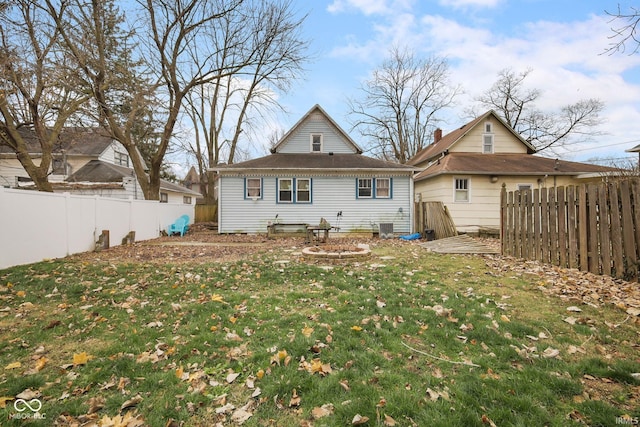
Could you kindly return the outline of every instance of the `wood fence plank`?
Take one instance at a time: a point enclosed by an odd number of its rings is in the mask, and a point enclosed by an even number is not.
[[[635,236],[633,232],[633,213],[631,207],[631,199],[630,184],[628,180],[625,180],[620,182],[622,218],[622,224],[623,230],[627,230],[623,234],[624,251],[626,260],[626,272],[625,276],[632,279],[637,280],[637,261],[635,241]]]
[[[613,182],[608,184],[610,204],[611,238],[611,244],[613,260],[613,264],[615,277],[620,278],[624,276],[624,260],[622,238],[621,216],[619,204],[618,189],[617,183]]]
[[[550,261],[549,230],[549,220],[548,197],[548,188],[541,188],[541,226],[542,230],[541,237],[541,261],[547,263]]]
[[[598,231],[598,217],[597,194],[597,186],[593,185],[588,185],[587,192],[588,222],[589,223],[588,227],[589,259],[589,270],[591,273],[598,274],[600,273],[600,263]]]
[[[640,259],[640,179],[631,179],[631,190],[632,200],[631,205],[633,209],[634,215],[633,215],[635,235],[636,255],[637,259]]]
[[[578,260],[578,245],[576,207],[576,188],[570,185],[567,189],[567,224],[568,264],[569,268],[578,268],[579,265]]]
[[[536,188],[533,192],[532,200],[533,212],[533,243],[534,253],[530,259],[542,260],[541,251],[541,227],[540,220],[541,222],[540,211],[540,190]]]
[[[556,197],[557,193],[556,194],[557,188],[552,188],[549,192],[549,201],[548,205],[549,211],[549,241],[550,263],[554,265],[559,265],[558,248],[557,214],[558,210]]]
[[[568,267],[567,235],[566,205],[566,195],[565,188],[561,186],[557,188],[557,221],[558,237],[559,263],[560,267]]]
[[[522,252],[522,257],[526,259],[530,259],[529,257],[531,244],[530,243],[528,234],[529,230],[528,225],[528,215],[530,204],[529,196],[530,192],[529,190],[521,190],[520,193],[522,202],[521,205],[521,214],[520,218],[521,222],[520,227],[521,225]]]
[[[611,247],[610,228],[609,204],[607,187],[604,185],[597,186],[598,196],[598,206],[599,238],[600,245],[599,246],[600,255],[602,260],[602,273],[611,276]]]
[[[506,222],[507,208],[507,193],[505,184],[503,184],[501,189],[500,202],[500,236],[501,252],[504,256],[505,252],[505,248],[506,238],[505,232],[506,228],[505,226]]]
[[[578,234],[579,240],[579,254],[580,270],[585,271],[589,271],[588,260],[588,217],[587,194],[586,186],[584,184],[579,186],[578,191],[578,222],[579,230]]]

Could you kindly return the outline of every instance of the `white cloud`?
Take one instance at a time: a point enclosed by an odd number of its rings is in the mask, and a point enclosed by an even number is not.
[[[387,15],[410,9],[412,4],[414,3],[414,0],[335,0],[327,7],[327,11],[331,13],[342,13],[353,10],[358,11],[367,16],[376,14],[381,15]]]
[[[439,4],[446,7],[450,7],[458,9],[463,8],[473,7],[494,8],[498,6],[501,0],[440,0]]]

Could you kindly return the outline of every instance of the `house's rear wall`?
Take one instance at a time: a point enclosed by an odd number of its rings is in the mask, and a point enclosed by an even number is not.
[[[538,184],[539,176],[500,177],[497,182],[491,183],[490,176],[482,175],[468,176],[462,175],[443,175],[436,178],[415,183],[415,192],[422,201],[442,201],[447,208],[459,232],[476,232],[482,228],[500,230],[500,192],[504,183],[508,192],[518,190],[518,185],[531,185],[533,189],[544,187],[576,185],[585,183],[585,181],[566,176],[550,177]],[[454,202],[454,181],[456,177],[469,179],[469,202]]]
[[[277,203],[276,186],[276,176],[263,177],[263,199],[255,201],[244,199],[244,177],[222,176],[220,180],[219,209],[219,232],[224,233],[266,233],[269,222],[274,222],[277,214],[280,223],[301,223],[318,224],[323,217],[333,226],[340,225],[340,232],[370,232],[376,230],[379,223],[390,222],[394,224],[394,232],[407,233],[411,231],[411,182],[409,176],[399,176],[393,177],[392,199],[356,199],[356,176],[342,177],[312,177],[312,204],[303,204]],[[342,216],[338,222],[336,214],[342,210]]]

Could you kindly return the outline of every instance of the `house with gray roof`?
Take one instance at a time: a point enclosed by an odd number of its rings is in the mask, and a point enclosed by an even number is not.
[[[510,191],[574,185],[602,180],[607,175],[620,173],[617,169],[590,164],[555,159],[536,155],[536,149],[493,111],[489,111],[443,136],[441,129],[435,130],[433,143],[417,153],[408,163],[422,170],[414,177],[416,198],[420,201],[440,201],[446,206],[459,232],[498,231],[500,226],[500,194],[503,184]]]
[[[408,233],[412,232],[413,190],[412,176],[417,168],[363,156],[362,150],[319,105],[315,105],[272,147],[270,155],[230,165],[220,165],[214,168],[218,175],[218,228],[221,233],[265,233],[270,223],[318,225],[322,217],[342,233],[363,232],[378,232],[380,224],[392,225],[393,233]]]
[[[52,150],[53,162],[49,179],[55,192],[68,192],[73,194],[96,195],[105,197],[145,199],[139,185],[126,150],[119,142],[114,140],[102,129],[65,128]],[[12,188],[35,189],[33,183],[9,146],[0,144],[0,186]],[[162,179],[160,187],[160,202],[194,204],[201,193]],[[31,157],[37,160],[43,151],[33,132],[22,128],[21,133],[28,146]]]

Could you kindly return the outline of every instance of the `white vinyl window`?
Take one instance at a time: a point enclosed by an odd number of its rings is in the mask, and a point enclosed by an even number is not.
[[[517,184],[517,189],[520,191],[528,190],[532,190],[533,189],[533,185],[531,184]]]
[[[128,167],[129,165],[129,158],[128,154],[116,151],[114,153],[114,163],[117,165]]]
[[[279,178],[278,181],[278,203],[293,203],[293,178]]]
[[[469,202],[470,198],[469,197],[469,178],[455,178],[454,183],[454,202]]]
[[[321,134],[311,134],[310,136],[311,152],[322,152],[323,144],[323,135]]]
[[[372,186],[373,180],[370,178],[359,178],[358,181],[357,179],[358,183],[357,194],[358,198],[371,198],[372,196]]]
[[[311,203],[311,180],[308,178],[297,178],[296,181],[296,203]]]
[[[376,178],[375,195],[376,198],[391,198],[391,182],[390,178]]]
[[[246,178],[246,191],[245,198],[250,199],[258,199],[262,198],[262,178]]]
[[[483,153],[486,154],[492,154],[494,151],[494,135],[490,134],[487,134],[483,135]]]

